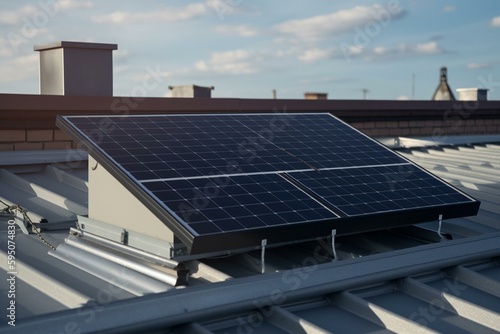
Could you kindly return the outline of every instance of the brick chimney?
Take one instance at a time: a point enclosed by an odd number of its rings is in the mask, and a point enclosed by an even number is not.
[[[90,96],[113,96],[113,80],[112,51],[118,49],[116,44],[89,43],[65,41],[61,41],[48,44],[38,45],[34,46],[34,51],[40,51],[40,94],[47,95]]]

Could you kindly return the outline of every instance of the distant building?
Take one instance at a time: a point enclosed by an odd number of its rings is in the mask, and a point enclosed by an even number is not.
[[[452,91],[447,81],[447,69],[446,67],[442,67],[440,71],[440,82],[432,98],[432,100],[443,101],[454,101],[456,100]]]
[[[211,98],[211,92],[214,88],[213,86],[205,87],[206,86],[188,85],[182,86],[171,86],[167,87],[172,91],[172,97],[193,98]]]
[[[304,98],[307,100],[327,100],[328,93],[309,92],[305,92],[307,93],[304,93]]]
[[[480,88],[460,88],[456,90],[458,93],[458,97],[460,101],[486,101],[487,99],[487,95],[488,89]]]

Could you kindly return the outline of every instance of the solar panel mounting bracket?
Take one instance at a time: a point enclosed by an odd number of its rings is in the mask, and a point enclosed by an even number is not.
[[[440,238],[443,240],[446,239],[443,236],[441,231],[442,227],[442,220],[443,216],[441,213],[438,217],[438,230],[437,232]]]
[[[265,270],[265,251],[267,243],[267,239],[263,239],[261,242],[261,273],[264,274]]]
[[[336,233],[337,233],[336,229],[332,229],[331,234],[331,239],[332,253],[333,257],[332,262],[337,261],[338,259],[337,252],[336,254],[335,241]]]
[[[123,229],[123,232],[121,234],[121,240],[120,240],[123,245],[128,245],[129,234],[127,230]]]

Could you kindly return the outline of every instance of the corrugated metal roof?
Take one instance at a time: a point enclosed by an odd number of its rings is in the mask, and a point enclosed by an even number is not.
[[[15,331],[26,332],[43,329],[47,332],[62,332],[67,324],[85,332],[101,330],[124,332],[159,330],[183,333],[380,332],[410,332],[491,333],[500,331],[500,160],[500,144],[459,144],[396,149],[403,155],[480,200],[482,204],[478,216],[444,221],[441,231],[452,236],[454,240],[444,240],[436,233],[438,221],[416,226],[336,238],[337,261],[332,261],[331,242],[326,239],[266,250],[265,274],[261,275],[261,253],[254,252],[185,263],[183,269],[192,272],[186,288],[167,288],[140,298],[131,285],[135,279],[131,279],[134,269],[117,266],[115,273],[107,267],[101,276],[80,269],[47,254],[50,250],[36,234],[25,235],[18,229],[16,235],[17,279],[16,291],[17,319]],[[17,204],[23,207],[35,223],[45,217],[49,222],[42,225],[42,237],[55,246],[62,245],[77,214],[86,215],[86,163],[68,160],[68,152],[45,152],[39,157],[25,153],[1,153],[0,199],[10,205]],[[0,217],[1,269],[7,273],[7,222],[13,217],[5,214]],[[8,283],[2,279],[2,307],[7,301]],[[150,263],[151,270],[162,269]]]
[[[475,145],[455,145],[407,149],[400,151],[403,155],[453,185],[461,189],[476,198],[481,200],[480,212],[477,216],[452,220],[444,226],[444,232],[450,233],[457,238],[493,232],[500,230],[500,144],[477,144]]]

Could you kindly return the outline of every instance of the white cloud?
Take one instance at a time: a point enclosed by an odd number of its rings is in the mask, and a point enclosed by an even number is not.
[[[88,8],[92,8],[95,6],[94,5],[92,1],[88,1],[68,0],[58,0],[61,9],[65,10],[68,9],[77,9]]]
[[[403,101],[410,100],[410,98],[404,95],[402,95],[398,97],[397,100]]]
[[[376,47],[370,50],[369,49],[365,50],[364,54],[367,60],[382,60],[391,58],[395,58],[408,57],[420,55],[431,55],[440,54],[445,51],[439,46],[437,42],[432,41],[430,42],[413,45],[405,44],[404,43],[393,47]]]
[[[292,20],[276,25],[274,28],[277,32],[290,35],[305,40],[319,40],[357,28],[362,29],[369,23],[378,24],[382,26],[387,25],[394,19],[404,15],[404,11],[401,7],[393,8],[386,8],[379,4],[375,4],[371,6],[357,6],[353,8],[334,12],[329,14],[315,16],[309,18]]]
[[[209,0],[206,2],[213,12],[217,14],[220,20],[223,21],[228,13],[229,15],[245,13],[248,14],[260,15],[260,12],[254,8],[247,6],[243,6],[243,0]]]
[[[496,16],[498,17],[494,17],[490,22],[490,25],[493,27],[500,27],[500,16]]]
[[[20,8],[15,10],[7,11],[2,11],[0,17],[0,24],[3,25],[16,25],[22,22],[22,18],[30,16],[37,12],[37,7],[33,6],[24,6]]]
[[[218,33],[231,35],[235,35],[245,37],[249,37],[258,35],[260,32],[258,29],[251,27],[247,25],[220,25],[215,28],[215,31]]]
[[[369,49],[365,47],[361,46],[349,45],[346,46],[342,45],[341,48],[341,52],[336,53],[339,55],[341,54],[345,57],[349,57],[352,56],[357,57],[361,55],[366,53]],[[386,49],[382,47],[378,47],[376,52],[378,53],[382,52]]]
[[[119,11],[104,15],[95,15],[91,17],[92,21],[98,23],[108,23],[115,24],[130,23],[159,22],[174,22],[188,20],[205,15],[211,11],[209,7],[208,3],[195,3],[179,8],[165,8],[161,10],[146,12],[123,12]]]
[[[17,43],[13,45],[11,43],[7,38],[0,37],[0,57],[10,57],[14,55],[15,53],[14,48],[19,46],[19,43]]]
[[[443,52],[443,50],[438,44],[436,41],[433,41],[421,44],[419,44],[415,45],[417,46],[411,47],[411,46],[407,48],[403,47],[405,49],[411,53],[422,54],[438,54]]]
[[[471,70],[480,69],[485,69],[494,67],[496,63],[494,62],[488,62],[484,63],[470,63],[466,65],[466,68]]]
[[[240,49],[236,50],[221,52],[213,52],[209,61],[199,61],[195,63],[195,68],[200,71],[207,72],[214,72],[222,74],[249,74],[257,72],[260,70],[260,64],[263,60],[263,53],[251,52]]]
[[[398,44],[400,45],[386,47],[382,46],[378,46],[371,48],[353,45],[342,44],[338,47],[318,48],[314,48],[303,51],[297,51],[295,54],[299,60],[306,62],[313,62],[330,59],[345,59],[349,61],[355,58],[361,58],[367,61],[381,61],[393,59],[407,58],[415,56],[420,56],[440,54],[446,52],[434,41],[418,44]]]
[[[298,56],[299,59],[305,62],[314,62],[322,60],[329,59],[335,56],[336,52],[334,48],[323,48],[325,49],[317,48],[312,48],[314,49],[307,50]]]
[[[33,39],[36,37],[43,36],[47,40],[51,40],[55,38],[51,32],[48,28],[41,28],[31,29],[27,30],[23,28],[17,30],[13,29],[13,30],[5,34],[4,37],[0,37],[0,57],[10,57],[27,52],[33,52]]]
[[[114,65],[113,68],[113,74],[116,75],[121,74],[125,74],[129,72],[131,67],[128,65],[125,64],[121,65]]]
[[[24,6],[14,10],[6,11],[2,11],[0,17],[0,25],[18,25],[26,22],[27,21],[35,24],[41,20],[45,20],[53,17],[58,14],[62,10],[93,8],[93,1],[61,0],[54,0],[52,1],[39,1],[37,6],[31,5]]]
[[[452,12],[457,10],[457,7],[452,5],[448,5],[444,7],[443,10],[445,12]]]
[[[23,80],[29,78],[33,78],[35,81],[38,74],[38,69],[39,57],[37,53],[34,53],[29,55],[17,57],[10,60],[2,63],[0,67],[0,83],[9,83]]]

